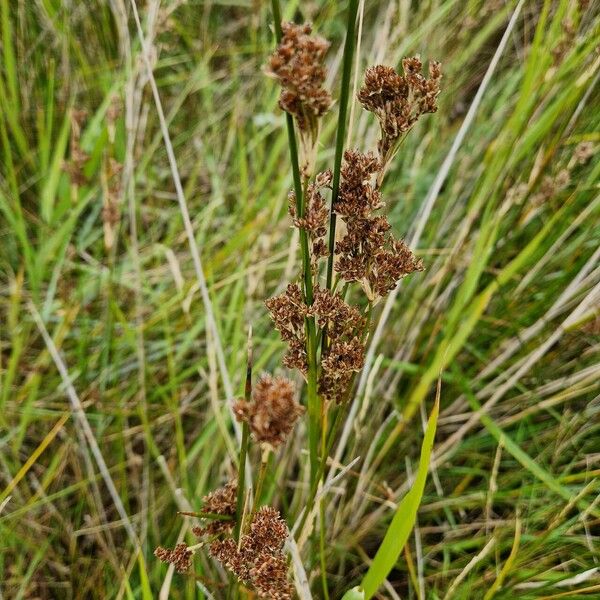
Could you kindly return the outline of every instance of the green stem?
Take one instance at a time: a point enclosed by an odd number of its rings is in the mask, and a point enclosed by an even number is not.
[[[297,530],[299,536],[303,530],[309,515],[312,511],[314,506],[314,502],[318,491],[318,485],[325,472],[327,462],[327,458],[331,450],[338,428],[340,421],[341,409],[337,409],[334,413],[333,421],[328,431],[326,449],[322,454],[319,464],[316,478],[310,489],[309,499],[307,503],[299,526]]]
[[[271,450],[263,450],[260,469],[258,477],[257,483],[254,494],[254,499],[251,514],[252,516],[258,509],[262,490],[266,476],[270,451]]]
[[[308,318],[306,322],[306,345],[308,361],[307,392],[307,403],[309,423],[309,447],[311,474],[311,483],[314,483],[318,467],[318,444],[320,403],[317,387],[318,376],[316,330],[314,318]],[[296,199],[296,213],[299,218],[303,218],[305,210],[305,194],[308,181],[302,182],[299,166],[298,151],[293,119],[290,114],[286,112],[286,121],[295,195]],[[313,285],[308,236],[305,229],[300,228],[300,244],[302,260],[303,280],[303,290],[305,303],[310,306],[313,302]],[[281,12],[278,0],[272,0],[272,6],[276,39],[280,43],[283,34],[281,26]]]
[[[249,429],[248,424],[244,421],[242,428],[242,439],[240,448],[238,474],[238,481],[236,505],[236,519],[234,531],[234,536],[237,542],[239,539],[241,532],[241,524],[243,517],[245,490],[245,471],[247,455],[247,451],[249,443]]]
[[[243,515],[245,496],[245,479],[247,456],[249,441],[249,428],[248,424],[245,420],[242,425],[242,438],[240,448],[238,470],[238,479],[236,505],[236,520],[234,530],[234,537],[238,542],[241,534],[241,524],[243,519]],[[245,385],[245,401],[250,402],[252,394],[252,368],[253,364],[252,357],[252,334],[250,329],[248,335],[248,340],[247,363]]]
[[[328,247],[329,251],[326,284],[328,290],[332,287],[336,223],[336,215],[333,209],[334,205],[338,198],[341,166],[346,132],[346,119],[348,103],[350,92],[350,82],[355,43],[355,27],[358,5],[358,0],[349,0],[347,27],[343,58],[343,65],[336,140],[332,189],[332,200],[330,210],[330,218]],[[326,347],[326,339],[324,338],[323,343]]]

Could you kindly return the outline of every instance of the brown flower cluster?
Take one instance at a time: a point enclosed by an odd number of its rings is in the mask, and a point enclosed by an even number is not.
[[[375,302],[392,290],[401,278],[415,271],[423,270],[422,261],[416,257],[402,240],[395,240],[389,232],[390,226],[386,217],[372,213],[383,205],[380,192],[372,183],[372,177],[381,169],[381,165],[372,154],[362,154],[356,151],[346,151],[344,155],[344,165],[341,172],[342,180],[338,198],[333,208],[346,225],[346,233],[336,246],[336,251],[339,257],[335,268],[344,280],[360,282],[371,302]]]
[[[364,84],[357,97],[365,109],[375,114],[380,122],[381,134],[379,145],[379,152],[384,169],[397,150],[400,142],[404,135],[423,114],[437,111],[437,98],[440,92],[441,71],[440,64],[432,60],[429,65],[429,79],[421,75],[422,63],[418,57],[404,58],[402,62],[404,75],[400,75],[392,67],[377,65],[367,69]]]
[[[292,598],[292,588],[287,577],[287,564],[283,550],[284,544],[288,534],[286,525],[276,509],[269,507],[262,507],[255,514],[248,532],[242,535],[239,544],[232,538],[213,541],[210,546],[210,554],[232,572],[243,583],[253,588],[259,597],[275,600],[287,600]]]
[[[306,230],[312,245],[311,252],[312,268],[316,268],[318,260],[328,255],[327,245],[325,239],[328,224],[329,212],[321,191],[331,186],[332,176],[331,169],[316,175],[315,181],[307,186],[306,201],[303,218],[298,218],[296,196],[293,190],[288,194],[289,212],[295,226]]]
[[[365,326],[365,320],[358,309],[347,304],[340,295],[323,288],[318,287],[315,292],[313,305],[309,308],[309,314],[315,317],[316,322],[320,329],[327,332],[330,343],[327,353],[322,357],[319,381],[319,391],[323,398],[333,401],[342,402],[353,373],[359,371],[364,363],[364,346],[357,334],[361,333]]]
[[[269,73],[277,79],[282,88],[279,100],[280,107],[294,117],[300,132],[304,155],[303,170],[308,173],[313,162],[313,154],[319,132],[319,119],[330,107],[332,103],[331,95],[323,86],[326,76],[326,70],[324,66],[324,58],[330,44],[322,37],[311,35],[312,29],[310,24],[298,25],[284,21],[282,25],[283,36],[280,43],[270,59],[267,69]]]
[[[266,305],[274,322],[276,329],[280,332],[282,339],[288,343],[288,351],[283,361],[288,368],[297,368],[305,375],[307,371],[306,338],[304,324],[306,318],[314,318],[319,328],[326,331],[331,343],[327,353],[321,362],[321,374],[319,380],[319,390],[323,397],[329,400],[342,401],[345,389],[351,378],[352,373],[360,370],[364,362],[364,347],[359,337],[365,326],[365,320],[358,309],[347,304],[340,295],[320,286],[315,287],[313,305],[307,306],[304,302],[298,284],[289,284],[284,293],[267,300]]]
[[[185,573],[191,568],[193,553],[185,543],[178,543],[174,549],[168,549],[160,546],[155,549],[154,554],[159,560],[166,563],[173,564],[175,569],[179,573]]]
[[[304,408],[296,402],[294,384],[289,380],[283,377],[273,377],[268,374],[264,374],[253,387],[253,397],[251,402],[240,399],[235,403],[234,410],[237,420],[247,422],[255,441],[277,447],[284,443],[292,430],[299,416],[304,413]]]
[[[200,537],[204,535],[215,535],[230,532],[235,524],[237,493],[237,480],[232,480],[224,486],[215,490],[204,496],[202,500],[203,504],[202,509],[204,513],[210,513],[232,518],[228,520],[213,520],[207,519],[207,524],[202,527],[194,527],[192,531],[196,536]]]
[[[280,333],[282,340],[288,342],[288,350],[283,359],[283,364],[290,369],[298,369],[301,373],[306,374],[308,369],[305,341],[305,332],[304,327],[308,309],[304,302],[300,288],[296,283],[287,285],[286,292],[268,299],[265,303],[276,328]]]

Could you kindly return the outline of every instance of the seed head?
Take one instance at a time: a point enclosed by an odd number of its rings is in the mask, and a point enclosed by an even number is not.
[[[305,375],[308,368],[305,346],[305,337],[304,324],[308,309],[304,302],[300,288],[297,284],[289,284],[284,293],[268,299],[265,303],[276,328],[280,333],[282,339],[288,343],[288,351],[283,361],[288,368],[296,368]]]
[[[370,180],[380,166],[373,155],[367,155],[354,151],[346,151],[339,197],[333,208],[346,225],[346,233],[336,245],[336,251],[338,258],[335,268],[344,280],[350,282],[356,281],[360,282],[370,301],[375,302],[394,288],[398,280],[408,274],[423,269],[422,262],[416,258],[404,242],[395,240],[389,232],[391,228],[387,218],[373,213],[383,205],[380,193]]]
[[[234,410],[237,420],[247,422],[253,436],[258,442],[267,443],[275,448],[285,442],[300,415],[304,413],[304,408],[296,402],[294,384],[288,379],[281,377],[273,377],[265,373],[255,385],[253,391],[253,398],[251,402],[240,399],[235,403]]]
[[[364,84],[357,97],[365,109],[375,114],[380,122],[381,132],[381,139],[379,143],[379,152],[384,168],[395,153],[403,136],[415,123],[422,114],[437,112],[437,98],[440,92],[441,70],[439,62],[431,61],[429,65],[429,79],[421,75],[422,63],[418,57],[402,59],[403,75],[398,74],[392,67],[381,65],[372,66],[366,71]]]
[[[311,35],[312,29],[310,24],[299,25],[283,22],[282,27],[282,39],[269,61],[266,72],[276,78],[282,87],[278,105],[294,117],[300,133],[303,153],[302,167],[305,174],[309,174],[312,170],[315,147],[319,132],[319,118],[331,108],[332,100],[330,94],[323,86],[326,76],[324,58],[330,44],[322,37]]]
[[[157,558],[163,562],[172,564],[177,572],[182,573],[188,572],[191,566],[193,553],[185,543],[178,543],[174,549],[168,549],[160,546],[155,549],[154,554]]]
[[[205,535],[215,535],[230,532],[233,527],[235,522],[237,495],[237,480],[230,480],[226,485],[211,492],[203,497],[203,512],[232,517],[232,520],[207,520],[207,524],[203,527],[193,527],[193,533],[199,537]]]
[[[314,293],[314,299],[313,303],[309,308],[308,314],[315,317],[318,325],[322,329],[327,328],[329,338],[333,340],[340,339],[345,336],[351,335],[356,331],[361,329],[364,325],[364,320],[358,309],[349,305],[343,300],[341,295],[333,292],[325,288],[316,287]]]
[[[231,538],[212,542],[210,548],[210,554],[229,570],[235,574],[240,581],[254,589],[260,598],[279,600],[287,600],[292,598],[292,589],[287,577],[287,564],[283,551],[283,547],[288,534],[286,525],[278,511],[270,507],[263,507],[258,510],[253,519],[248,532],[242,536],[239,545]]]
[[[391,243],[391,249],[382,251],[376,254],[368,277],[370,286],[375,295],[381,297],[385,296],[394,289],[398,281],[407,275],[417,271],[423,271],[424,267],[421,259],[416,257],[403,240],[393,240]]]

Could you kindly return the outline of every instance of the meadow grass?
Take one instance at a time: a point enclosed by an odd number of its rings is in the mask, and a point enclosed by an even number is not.
[[[263,301],[279,291],[301,267],[287,217],[287,191],[293,186],[285,121],[276,104],[278,89],[261,71],[275,44],[269,2],[139,2],[141,23],[182,187],[177,190],[129,1],[0,0],[0,315],[0,593],[3,598],[203,598],[203,587],[219,589],[228,582],[204,554],[196,559],[197,582],[171,573],[151,555],[155,546],[190,539],[190,521],[175,512],[200,510],[202,496],[224,482],[237,460],[237,442],[226,398],[244,393],[248,323],[253,326],[254,372],[278,369],[284,346],[273,332]],[[412,53],[443,60],[444,76],[439,113],[420,122],[403,145],[383,188],[395,234],[414,242],[427,270],[404,281],[387,305],[375,308],[376,339],[352,409],[330,454],[343,466],[361,457],[333,487],[327,515],[326,578],[332,599],[361,581],[416,473],[425,421],[434,404],[436,381],[441,378],[441,406],[431,471],[414,530],[380,597],[425,598],[600,598],[598,553],[600,424],[600,160],[582,150],[600,147],[599,56],[600,23],[598,2],[441,0],[415,3],[360,2],[354,78],[375,62],[393,65]],[[332,40],[330,88],[338,95],[346,23],[346,3],[283,3],[283,18],[312,21],[316,31]],[[263,499],[290,498],[284,510],[297,514],[302,495],[278,494],[310,485],[300,467],[308,433],[303,427],[283,450],[263,486]],[[372,116],[361,109],[350,97],[350,147],[375,148],[378,130]],[[319,167],[334,163],[335,113],[325,117]],[[89,157],[79,171],[80,185],[65,171],[77,167],[76,147]],[[110,158],[122,165],[124,186],[114,189]],[[192,246],[181,216],[181,196],[191,217]],[[113,195],[118,199],[112,221],[103,210]],[[79,136],[73,114],[86,110]]]

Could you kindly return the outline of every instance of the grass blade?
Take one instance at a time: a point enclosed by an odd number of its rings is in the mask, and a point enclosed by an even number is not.
[[[411,532],[415,522],[418,508],[420,504],[426,481],[436,429],[439,411],[440,389],[440,380],[438,386],[436,400],[428,422],[422,446],[418,469],[413,487],[400,503],[382,542],[368,571],[363,579],[361,586],[364,591],[364,599],[370,599],[382,584],[394,566]]]

